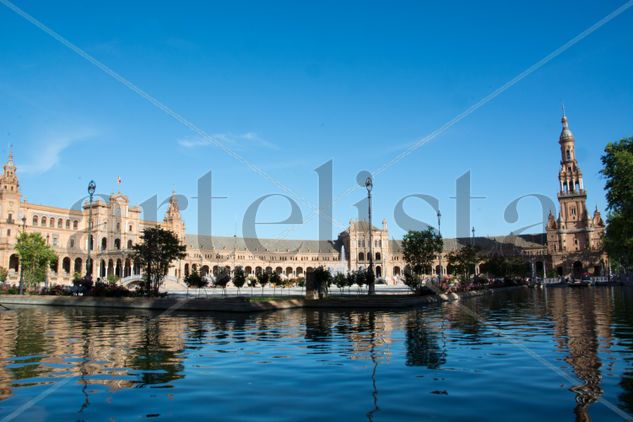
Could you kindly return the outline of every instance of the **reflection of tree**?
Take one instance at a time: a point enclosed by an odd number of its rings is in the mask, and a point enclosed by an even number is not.
[[[628,288],[620,289],[620,294],[614,296],[613,322],[614,330],[614,336],[620,340],[620,344],[627,345],[629,349],[629,353],[633,351],[633,332],[630,327],[633,327],[633,289]],[[628,366],[623,373],[619,384],[623,391],[619,396],[620,404],[629,412],[633,412],[633,362],[627,361]]]
[[[440,333],[429,328],[426,324],[423,312],[419,311],[414,311],[407,314],[406,329],[406,366],[425,366],[431,369],[435,369],[446,363],[446,353],[444,348],[440,346]]]
[[[12,351],[14,357],[29,357],[19,361],[19,366],[12,367],[11,370],[15,379],[25,379],[34,377],[40,375],[40,370],[39,363],[45,353],[45,348],[46,342],[45,331],[42,327],[44,316],[39,310],[33,309],[25,309],[17,312],[16,335],[15,345]]]
[[[332,330],[330,316],[329,312],[315,311],[308,310],[305,315],[306,327],[305,339],[317,342],[326,342],[331,341],[332,335]]]
[[[184,369],[182,359],[179,355],[182,351],[174,348],[169,342],[162,338],[163,330],[170,330],[175,327],[167,327],[163,328],[162,324],[169,320],[177,319],[175,316],[171,316],[167,318],[152,318],[148,319],[140,333],[138,345],[132,351],[132,359],[128,366],[132,369],[141,370],[141,385],[148,385],[166,383],[183,377],[182,373]],[[173,335],[178,335],[178,333],[170,333]]]

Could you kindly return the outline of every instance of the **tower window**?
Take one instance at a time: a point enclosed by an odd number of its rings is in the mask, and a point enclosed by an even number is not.
[[[567,160],[570,160],[571,158],[570,150],[568,149],[567,148],[566,154]]]

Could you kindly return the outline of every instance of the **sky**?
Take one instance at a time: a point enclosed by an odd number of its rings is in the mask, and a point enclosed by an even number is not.
[[[147,203],[155,194],[159,205],[174,191],[187,200],[181,202],[188,233],[198,232],[198,180],[211,171],[213,235],[241,235],[246,210],[263,195],[256,222],[287,221],[292,208],[285,194],[296,202],[302,224],[257,224],[258,236],[318,239],[319,175],[316,169],[332,161],[332,238],[346,228],[349,219],[356,219],[367,192],[356,183],[359,172],[373,172],[373,222],[379,224],[386,217],[392,238],[400,238],[407,228],[394,217],[398,202],[413,194],[437,198],[442,215],[442,234],[458,236],[456,180],[468,173],[472,198],[469,218],[460,227],[475,227],[477,236],[542,231],[540,201],[530,196],[519,200],[514,218],[506,210],[517,199],[531,194],[544,195],[556,203],[561,104],[565,105],[588,195],[587,208],[606,210],[600,159],[606,143],[633,135],[633,6],[479,104],[479,102],[626,3],[621,0],[539,1],[348,1],[251,1],[107,2],[14,0],[11,4],[49,28],[48,33],[7,6],[7,0],[0,0],[0,151],[5,158],[12,144],[23,196],[28,202],[69,207],[84,196],[88,182],[94,178],[99,195],[117,191],[117,176],[122,178],[121,190],[133,204]],[[436,225],[435,209],[417,197],[405,199],[403,209],[413,219]],[[75,51],[50,35],[52,30],[76,47]],[[104,72],[104,65],[119,77]]]

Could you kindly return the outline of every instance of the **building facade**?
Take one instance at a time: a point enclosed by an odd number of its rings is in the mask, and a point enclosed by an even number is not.
[[[316,267],[323,266],[336,271],[356,270],[368,266],[370,253],[369,236],[370,225],[365,221],[350,221],[348,228],[331,241],[273,239],[253,239],[234,236],[206,236],[186,234],[186,227],[180,213],[176,194],[172,195],[162,222],[142,220],[140,207],[129,203],[128,197],[120,192],[99,196],[90,204],[87,200],[69,209],[29,203],[22,198],[16,167],[11,152],[0,177],[0,266],[9,269],[8,282],[18,283],[20,266],[15,246],[19,232],[39,232],[59,257],[51,264],[47,279],[50,284],[70,285],[75,274],[85,274],[87,270],[88,242],[91,241],[92,277],[102,279],[112,276],[127,280],[140,277],[141,267],[132,260],[132,245],[139,242],[144,228],[161,226],[174,232],[187,247],[187,257],[174,263],[169,273],[169,280],[178,284],[194,269],[203,275],[213,275],[223,268],[231,269],[241,265],[249,275],[264,271],[274,271],[289,277],[298,278]],[[575,139],[568,126],[567,117],[563,116],[563,129],[559,139],[561,158],[558,199],[560,206],[558,217],[549,216],[546,233],[533,235],[444,239],[444,252],[433,265],[433,274],[448,274],[448,254],[468,244],[477,245],[486,254],[521,255],[531,262],[539,276],[549,271],[557,271],[559,275],[579,274],[585,271],[598,275],[606,272],[607,258],[601,249],[605,226],[598,210],[590,217],[586,208],[586,197],[580,168],[575,157]],[[405,265],[400,240],[389,239],[388,224],[385,218],[380,228],[372,226],[371,249],[376,275],[389,283],[398,283]],[[88,234],[88,222],[91,214],[93,223],[91,240]]]

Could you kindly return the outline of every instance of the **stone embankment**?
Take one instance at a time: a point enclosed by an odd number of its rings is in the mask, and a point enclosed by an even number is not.
[[[457,300],[468,297],[479,296],[523,288],[524,287],[510,287],[467,292],[457,294],[417,296],[409,295],[342,296],[332,296],[317,300],[307,300],[303,298],[276,298],[272,299],[240,297],[214,298],[192,298],[172,297],[150,298],[134,297],[128,298],[86,297],[62,296],[36,296],[0,295],[0,309],[6,310],[15,305],[88,307],[99,308],[141,309],[174,312],[179,311],[245,312],[253,312],[300,308],[320,309],[324,308],[353,309],[379,309],[412,308],[445,301]]]

